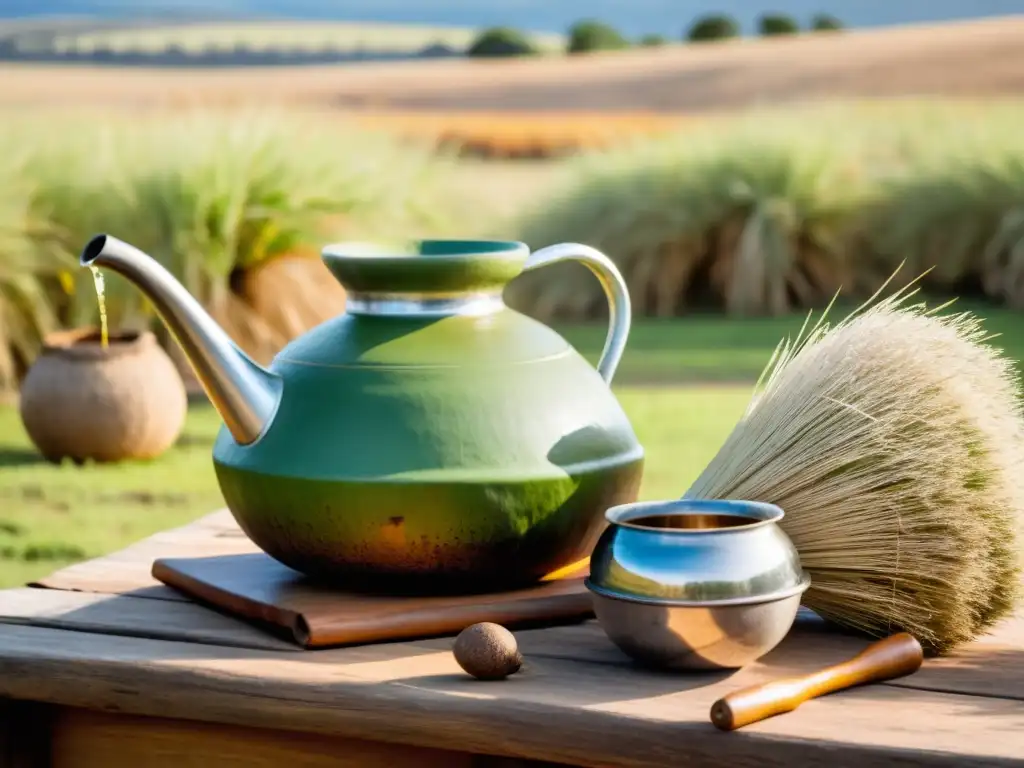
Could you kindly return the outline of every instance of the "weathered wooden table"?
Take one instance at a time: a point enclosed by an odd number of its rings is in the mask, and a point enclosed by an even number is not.
[[[0,591],[0,757],[4,766],[87,766],[97,768],[184,766],[487,766],[561,763],[580,766],[953,766],[1024,765],[1024,619],[1018,617],[952,658],[930,661],[913,677],[848,691],[808,703],[796,711],[730,734],[716,731],[707,720],[712,701],[737,687],[834,663],[860,650],[867,643],[802,620],[778,650],[741,672],[673,675],[635,669],[607,640],[595,623],[517,633],[526,661],[523,672],[503,682],[478,682],[461,673],[450,654],[451,638],[307,652],[248,625],[191,602],[149,577],[153,558],[251,551],[252,546],[223,511],[182,529],[162,533],[110,557],[77,565],[56,574],[47,587]],[[72,592],[59,586],[71,583],[88,585]]]

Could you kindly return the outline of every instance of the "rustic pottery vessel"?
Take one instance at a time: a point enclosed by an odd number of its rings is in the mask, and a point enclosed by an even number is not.
[[[42,351],[28,371],[20,391],[20,415],[30,439],[47,460],[58,462],[65,458],[109,462],[157,457],[174,444],[182,429],[186,414],[186,390],[175,366],[151,332],[111,334],[107,348],[102,346],[99,332],[92,328],[50,334]]]
[[[592,554],[587,586],[591,590],[598,622],[618,648],[641,663],[667,668],[690,669],[739,668],[766,654],[784,638],[795,620],[801,597],[811,583],[802,567],[796,547],[777,524],[785,515],[779,506],[751,501],[684,499],[626,504],[607,510],[607,527]]]
[[[265,369],[246,356],[165,268],[138,249],[104,234],[87,243],[81,263],[118,272],[146,294],[176,337],[224,422],[212,456],[226,502],[244,532],[261,548],[282,563],[314,577],[381,586],[466,591],[525,585],[587,556],[604,527],[603,510],[636,498],[643,466],[644,452],[609,386],[626,342],[630,324],[629,296],[619,272],[606,256],[584,245],[559,245],[533,252],[519,242],[426,240],[405,251],[355,243],[325,247],[321,259],[347,292],[345,311],[289,343]],[[596,370],[555,331],[505,306],[501,291],[520,273],[565,260],[581,261],[600,279],[610,302],[610,330]]]

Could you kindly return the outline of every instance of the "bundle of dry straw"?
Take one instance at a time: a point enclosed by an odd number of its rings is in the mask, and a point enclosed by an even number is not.
[[[786,513],[781,525],[791,537],[813,582],[804,603],[824,618],[875,635],[909,630],[929,652],[942,653],[979,635],[1012,609],[1020,584],[1020,545],[1024,515],[1024,419],[1018,381],[1013,365],[988,343],[980,321],[969,313],[942,316],[920,304],[906,306],[907,288],[873,306],[866,305],[832,328],[822,322],[776,348],[745,415],[714,460],[686,493],[686,497],[754,499],[777,503]]]

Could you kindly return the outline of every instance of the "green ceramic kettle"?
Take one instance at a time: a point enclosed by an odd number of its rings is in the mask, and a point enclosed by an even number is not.
[[[600,252],[580,244],[555,245],[532,253],[522,242],[425,239],[406,250],[359,243],[324,247],[322,261],[348,291],[345,311],[289,343],[265,369],[246,356],[174,277],[153,258],[114,237],[99,234],[85,246],[80,263],[118,272],[146,295],[179,344],[224,422],[212,454],[224,500],[245,533],[271,557],[309,576],[349,585],[468,590],[508,588],[533,582],[588,555],[604,527],[604,510],[637,498],[644,452],[609,386],[630,331],[630,305],[626,285],[613,263]],[[566,260],[579,261],[595,272],[610,302],[610,328],[597,371],[554,330],[504,305],[502,288],[522,272]]]

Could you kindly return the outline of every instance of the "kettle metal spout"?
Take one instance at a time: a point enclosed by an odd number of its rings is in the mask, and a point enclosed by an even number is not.
[[[114,237],[100,234],[92,238],[83,249],[80,260],[81,266],[109,269],[127,279],[147,297],[180,346],[209,398],[237,443],[245,445],[255,442],[264,432],[275,414],[282,390],[282,381],[277,375],[261,367],[244,353],[171,273],[157,261],[140,250]]]

